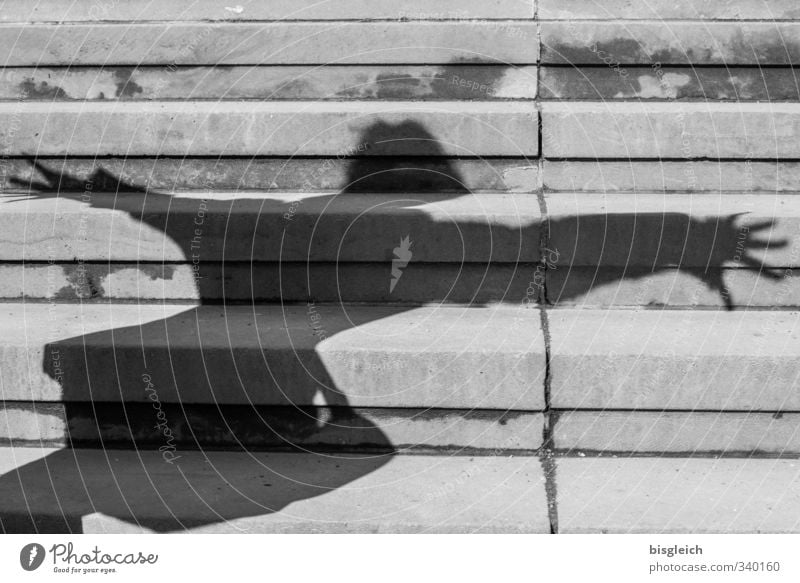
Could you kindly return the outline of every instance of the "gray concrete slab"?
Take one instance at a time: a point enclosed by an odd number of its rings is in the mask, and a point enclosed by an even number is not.
[[[175,461],[167,463],[159,452],[15,449],[0,448],[0,466],[7,470],[0,478],[0,521],[5,532],[75,533],[164,532],[306,533],[327,532],[371,533],[378,532],[478,532],[549,533],[543,474],[537,457],[340,456],[301,454],[251,454],[227,452],[177,452]]]
[[[78,0],[68,4],[53,0],[43,0],[33,5],[22,0],[10,0],[5,3],[0,22],[21,22],[138,21],[200,21],[212,20],[239,21],[385,19],[438,20],[483,18],[494,19],[531,18],[534,12],[532,1],[509,0],[440,0],[434,10],[426,0],[408,0],[401,5],[390,0],[374,0],[366,4],[338,4],[313,0],[273,0],[268,6],[256,0],[242,0],[233,7],[222,7],[213,0],[200,0],[186,6],[170,2],[154,3],[150,0],[129,0],[125,2],[99,5],[89,0]]]
[[[576,21],[541,21],[541,64],[608,65],[622,72],[627,64],[685,65],[690,64],[715,65],[790,65],[800,58],[800,23],[793,21],[766,21],[710,22],[685,20],[681,21]]]
[[[315,450],[358,451],[434,452],[444,454],[507,455],[511,453],[532,453],[542,445],[543,413],[495,410],[353,408],[319,407],[280,407],[176,404],[160,403],[157,410],[149,403],[71,402],[67,403],[5,402],[0,405],[0,443],[16,447],[46,445],[157,449],[165,445],[164,427],[159,427],[158,411],[162,411],[170,435],[169,443],[181,449],[225,448],[255,450],[311,449]]]
[[[784,311],[622,310],[548,310],[551,345],[550,374],[553,407],[569,409],[630,409],[738,411],[800,411],[800,365],[800,313]]]
[[[150,22],[132,26],[128,23],[79,23],[62,26],[47,24],[6,24],[0,43],[0,52],[6,55],[5,66],[149,65],[176,66],[182,65],[441,64],[468,60],[489,63],[536,64],[538,56],[537,24],[530,19],[521,21],[430,21],[316,22],[312,21],[264,22]]]
[[[301,102],[279,101],[182,101],[142,101],[121,106],[115,102],[0,102],[0,153],[7,155],[96,156],[322,156],[335,157],[389,155],[436,156],[535,156],[538,152],[538,111],[533,103],[515,101],[491,102],[353,101],[317,101]]]
[[[199,192],[170,195],[155,193],[132,193],[120,195],[90,191],[84,192],[8,197],[0,203],[0,259],[15,261],[120,261],[175,262],[196,264],[221,261],[318,262],[380,262],[388,265],[410,253],[409,262],[534,262],[538,260],[540,213],[536,196],[497,194],[444,194],[280,193],[266,194],[211,192]]]
[[[5,400],[40,401],[153,401],[195,403],[444,408],[541,410],[544,406],[545,349],[537,308],[518,306],[462,307],[405,307],[313,304],[309,305],[204,306],[127,304],[48,304],[12,303],[1,305],[5,333],[0,341],[1,377]]]
[[[121,100],[184,99],[385,100],[425,99],[430,100],[472,100],[533,99],[536,95],[537,70],[536,66],[523,66],[454,64],[435,66],[293,66],[254,67],[250,66],[210,67],[89,67],[76,69],[53,67],[19,68],[8,71],[0,77],[0,99],[53,100],[88,100],[111,101]]]
[[[705,412],[701,411],[565,411],[559,413],[553,429],[554,448],[571,452],[601,452],[693,454],[728,453],[743,455],[800,455],[800,413]]]
[[[556,474],[560,533],[800,533],[798,507],[800,503],[800,460],[737,459],[635,458],[588,458],[558,458]]]
[[[698,159],[702,158],[769,159],[800,157],[797,136],[800,132],[800,103],[768,103],[676,102],[542,102],[542,155],[549,158],[585,158],[594,159],[613,158]]]

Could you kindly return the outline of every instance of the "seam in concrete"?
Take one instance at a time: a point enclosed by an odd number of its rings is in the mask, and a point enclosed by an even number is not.
[[[539,259],[538,268],[544,273],[539,290],[538,298],[541,330],[543,335],[545,352],[545,376],[543,384],[545,406],[542,444],[540,458],[545,480],[545,490],[551,534],[558,534],[558,520],[556,470],[556,462],[553,452],[553,431],[556,417],[551,408],[551,376],[550,362],[551,358],[549,321],[547,311],[547,253],[550,238],[549,217],[544,190],[544,160],[542,147],[543,137],[543,119],[540,112],[538,127],[538,173],[536,193],[541,218],[539,240]],[[541,67],[537,66],[537,103],[541,80]],[[537,41],[541,49],[541,29],[537,18]],[[535,19],[537,15],[538,3],[535,2]]]

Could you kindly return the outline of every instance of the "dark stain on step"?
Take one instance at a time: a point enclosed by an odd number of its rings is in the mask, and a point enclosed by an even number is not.
[[[338,92],[339,97],[387,100],[420,99],[463,100],[488,100],[495,97],[500,83],[509,70],[508,65],[494,64],[471,60],[458,59],[447,65],[423,68],[418,75],[412,75],[404,68],[382,72],[373,77],[365,75],[361,83]]]
[[[41,81],[37,84],[32,78],[28,78],[20,83],[20,93],[25,96],[25,99],[36,100],[44,100],[69,99],[68,95],[61,87],[52,85],[45,81]]]
[[[114,81],[117,88],[116,97],[122,99],[131,99],[144,92],[143,88],[132,79],[136,69],[132,67],[119,67],[114,69]],[[159,98],[156,94],[155,98]]]

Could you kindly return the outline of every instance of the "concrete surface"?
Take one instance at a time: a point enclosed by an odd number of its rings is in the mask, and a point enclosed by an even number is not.
[[[225,448],[250,451],[301,448],[347,451],[429,451],[452,455],[475,453],[481,455],[507,455],[511,453],[531,453],[541,446],[543,431],[543,414],[517,411],[432,409],[343,409],[327,407],[281,407],[173,404],[161,403],[157,410],[149,403],[40,403],[6,402],[0,406],[0,442],[15,447],[48,445],[150,449],[158,449],[167,443],[181,449]],[[156,416],[163,410],[169,432],[168,439]]]
[[[0,98],[53,101],[72,100],[224,99],[328,99],[401,100],[408,99],[449,100],[458,99],[487,101],[505,99],[533,99],[536,95],[537,67],[523,66],[453,64],[436,66],[295,66],[254,67],[250,66],[210,67],[91,67],[75,69],[46,67],[13,69],[0,76]]]
[[[559,533],[800,533],[800,520],[796,510],[800,501],[800,460],[648,458],[614,458],[557,458]]]
[[[540,19],[588,19],[611,20],[646,19],[658,20],[663,19],[699,20],[790,19],[800,17],[800,10],[794,0],[727,0],[723,2],[707,2],[699,3],[693,0],[649,0],[645,3],[634,0],[606,0],[601,4],[593,0],[537,0],[537,11]]]
[[[613,67],[630,64],[699,65],[790,65],[800,59],[800,24],[796,21],[761,21],[727,22],[670,21],[660,22],[625,21],[619,22],[597,21],[541,21],[541,64],[607,64]]]
[[[795,193],[800,179],[800,163],[789,161],[765,161],[753,160],[730,162],[696,160],[676,161],[665,160],[651,161],[561,161],[549,160],[544,162],[542,176],[544,187],[550,191],[635,192],[649,193],[658,192],[691,193],[745,193],[760,194]]]
[[[551,261],[557,269],[567,269],[572,266],[617,266],[657,268],[678,266],[695,268],[744,267],[761,271],[762,276],[770,276],[772,268],[777,268],[773,275],[777,278],[784,276],[781,267],[796,267],[800,258],[800,198],[792,195],[689,195],[649,193],[602,195],[578,192],[551,194],[546,197],[549,226],[549,248],[559,255]]]
[[[538,260],[540,209],[536,197],[499,194],[432,194],[288,193],[262,194],[206,192],[184,193],[174,196],[152,193],[109,194],[89,192],[8,197],[0,203],[0,260],[85,261],[142,261],[171,262],[262,261],[391,262],[410,252],[409,262],[533,262]],[[409,248],[401,247],[403,239],[408,239]]]
[[[401,4],[390,0],[371,0],[368,4],[324,2],[316,0],[272,0],[267,6],[257,0],[241,0],[234,6],[225,8],[213,0],[198,0],[187,6],[174,2],[154,3],[150,0],[130,0],[120,3],[97,4],[91,0],[79,0],[66,4],[57,0],[40,0],[34,4],[21,0],[5,0],[1,22],[123,21],[129,20],[146,21],[241,20],[313,20],[388,19],[427,20],[485,18],[492,19],[531,18],[534,13],[532,1],[507,0],[439,0],[433,9],[427,0],[407,0]]]
[[[372,302],[417,303],[439,302],[474,303],[501,302],[513,304],[537,303],[546,274],[540,264],[522,263],[411,263],[399,279],[392,280],[391,262],[371,263],[326,263],[310,262],[257,263],[227,262],[206,264],[174,263],[169,264],[127,263],[8,263],[0,264],[0,298],[7,300],[51,300],[60,302],[106,300],[202,300],[206,302],[281,302],[303,302],[309,299],[321,302]]]
[[[0,452],[0,465],[7,472],[0,477],[0,522],[5,532],[31,532],[34,527],[41,533],[170,532],[182,531],[203,532],[299,533],[332,532],[368,533],[379,532],[512,532],[549,533],[543,474],[537,457],[513,457],[348,456],[297,454],[251,454],[228,452],[177,452],[175,461],[166,463],[159,452],[29,449],[24,457],[4,447]]]
[[[362,156],[379,155],[532,156],[538,153],[538,114],[535,105],[523,102],[402,102],[170,101],[144,101],[122,107],[117,103],[95,102],[88,103],[64,102],[0,102],[0,154],[24,156],[34,152],[41,156],[86,155],[237,156]]]
[[[800,364],[800,313],[787,311],[619,310],[560,309],[548,311],[551,351],[550,371],[552,407],[568,409],[629,409],[739,411],[800,411]]]
[[[755,103],[691,102],[647,103],[609,102],[605,103],[545,102],[541,104],[543,131],[542,154],[549,158],[659,158],[691,159],[696,158],[763,158],[767,159],[800,157],[800,103]]]
[[[537,24],[531,19],[500,24],[489,21],[463,22],[446,21],[432,22],[312,22],[228,22],[143,23],[133,26],[127,23],[80,23],[63,26],[48,24],[6,24],[0,41],[0,53],[6,55],[5,66],[154,65],[224,65],[379,64],[441,64],[467,60],[488,63],[536,64],[538,56]]]
[[[312,158],[268,158],[262,157],[209,159],[200,157],[164,158],[98,158],[76,157],[38,159],[35,166],[30,158],[7,158],[5,162],[7,180],[0,182],[0,192],[41,191],[57,190],[60,182],[63,191],[84,191],[89,181],[94,192],[134,192],[146,189],[162,192],[212,190],[225,190],[271,192],[296,192],[321,191],[376,192],[378,183],[381,192],[426,193],[500,192],[531,193],[536,191],[538,183],[538,166],[535,160],[513,159],[455,159],[392,157],[377,156],[355,160],[334,157]],[[385,179],[353,181],[354,168],[361,177],[381,176]]]
[[[159,402],[332,406],[543,410],[544,406],[544,342],[537,308],[516,306],[411,308],[349,305],[308,305],[206,306],[111,304],[40,304],[4,303],[0,315],[7,324],[0,346],[0,375],[5,400],[33,401],[153,401],[154,392]]]
[[[626,66],[624,74],[612,67],[568,67],[543,67],[541,71],[541,91],[539,97],[545,99],[590,100],[601,101],[626,99],[630,100],[763,101],[797,101],[800,96],[800,91],[794,69],[785,68],[718,67],[708,68],[676,67]]]
[[[602,307],[609,308],[666,306],[684,308],[779,308],[800,307],[800,282],[794,269],[782,269],[778,278],[767,277],[760,269],[690,268],[683,269],[669,268],[655,270],[651,267],[599,267],[567,266],[546,272],[548,303],[558,306]],[[722,282],[722,287],[716,289],[708,284],[712,281]]]
[[[558,413],[553,432],[554,447],[574,455],[578,452],[599,452],[668,453],[672,454],[723,453],[743,455],[800,455],[800,415],[793,413],[706,412],[700,411],[566,411]]]

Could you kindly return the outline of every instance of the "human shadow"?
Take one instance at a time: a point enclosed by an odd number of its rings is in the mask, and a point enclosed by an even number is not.
[[[41,179],[16,183],[34,193],[29,199],[79,200],[86,208],[112,210],[164,235],[162,247],[148,249],[151,258],[161,251],[198,266],[195,281],[199,306],[169,306],[167,317],[147,317],[132,326],[108,325],[97,331],[55,341],[45,347],[43,369],[59,386],[73,445],[102,446],[107,453],[100,461],[87,450],[65,449],[0,476],[0,495],[20,513],[0,517],[5,532],[80,532],[87,515],[99,513],[152,530],[165,531],[277,512],[294,502],[337,489],[386,465],[395,448],[382,430],[350,404],[349,387],[338,386],[333,369],[362,366],[357,362],[341,363],[318,349],[328,340],[380,317],[391,318],[412,306],[386,307],[362,313],[344,313],[340,306],[314,308],[323,313],[324,335],[307,305],[239,305],[226,301],[228,286],[242,287],[240,281],[207,275],[231,262],[252,262],[253,253],[280,264],[288,249],[296,261],[302,254],[311,263],[328,260],[331,243],[346,236],[334,215],[332,227],[320,243],[312,242],[316,217],[338,205],[375,206],[364,190],[413,193],[421,183],[437,191],[424,199],[427,204],[469,195],[457,170],[446,164],[430,171],[399,163],[393,156],[398,141],[411,142],[420,156],[445,158],[437,140],[420,124],[409,120],[398,124],[375,123],[360,137],[373,158],[348,160],[348,187],[339,193],[304,197],[300,214],[286,220],[291,203],[268,195],[177,197],[125,182],[102,170],[86,180],[64,174],[32,158]],[[219,472],[212,463],[207,474],[181,470],[187,449],[198,449],[204,458],[211,455],[192,427],[199,406],[217,410],[212,419],[225,425],[227,444],[237,443],[241,455],[254,455],[247,443],[239,440],[225,414],[231,404],[248,413],[269,437],[261,440],[266,449],[302,450],[315,455],[270,458]],[[490,226],[477,224],[456,225],[472,251],[491,261],[493,239]],[[397,235],[390,232],[374,234],[374,224],[350,228],[357,248],[362,235],[383,241],[388,246],[375,257],[391,258]],[[427,220],[418,198],[403,195],[388,203],[405,212],[404,226]],[[129,417],[137,414],[128,402],[152,402],[150,431],[135,432]],[[133,452],[105,448],[129,445],[163,451],[156,463]],[[75,422],[90,402],[97,438],[86,443],[86,418]],[[255,466],[270,484],[247,481]],[[109,410],[129,423],[116,425],[102,416]],[[389,284],[389,265],[380,276],[384,287]],[[115,262],[115,244],[107,263]],[[208,436],[207,425],[196,432]]]
[[[360,138],[370,155],[348,159],[348,185],[340,192],[307,195],[298,203],[272,194],[223,197],[208,194],[180,197],[125,182],[106,172],[97,172],[86,182],[31,159],[42,179],[17,183],[40,199],[68,199],[87,208],[113,210],[163,237],[158,244],[145,247],[146,256],[196,265],[197,306],[176,308],[132,325],[110,325],[101,330],[55,341],[45,346],[44,371],[59,384],[69,424],[74,404],[94,403],[92,423],[101,428],[104,404],[116,403],[115,415],[129,421],[112,432],[101,432],[89,446],[127,445],[162,450],[164,457],[144,458],[136,451],[110,451],[101,459],[85,450],[65,449],[0,476],[0,495],[20,513],[0,518],[6,532],[79,532],[88,516],[99,512],[128,524],[161,531],[209,525],[278,512],[290,504],[343,487],[385,465],[396,448],[384,431],[352,404],[360,374],[347,374],[350,384],[344,387],[336,370],[360,364],[337,361],[323,349],[326,343],[381,318],[388,320],[414,308],[415,304],[384,306],[378,311],[348,312],[343,302],[313,316],[312,303],[235,304],[242,281],[217,275],[230,263],[250,265],[245,288],[255,289],[258,269],[276,269],[268,277],[282,277],[281,266],[286,260],[309,268],[364,253],[381,266],[365,284],[370,289],[389,288],[399,242],[412,233],[414,258],[422,263],[444,256],[449,263],[509,264],[518,287],[499,285],[491,301],[520,303],[533,273],[517,269],[519,263],[546,264],[547,257],[538,257],[543,222],[537,214],[507,222],[448,212],[444,221],[430,208],[475,197],[457,170],[447,163],[434,171],[421,169],[394,155],[398,141],[412,142],[419,156],[446,159],[435,137],[423,125],[411,120],[395,124],[375,122]],[[602,264],[622,241],[639,265],[689,270],[712,289],[724,291],[724,283],[715,275],[697,274],[696,265],[723,263],[742,243],[736,215],[703,221],[683,213],[609,214],[555,217],[543,223],[583,266]],[[215,422],[251,463],[235,465],[211,453],[194,431],[191,411],[196,405],[217,411]],[[266,435],[265,448],[310,451],[316,455],[258,458],[226,418],[226,406],[246,407]],[[154,403],[152,429],[140,435],[131,430],[125,402]],[[207,472],[183,472],[180,457],[188,449],[198,449],[209,463]],[[110,234],[108,262],[131,261],[130,247]],[[393,211],[391,220],[345,222],[344,216],[365,216],[388,207]],[[453,281],[440,281],[431,300],[442,300]],[[668,237],[667,245],[653,243],[653,223]],[[423,184],[435,192],[421,197],[411,195]],[[308,280],[299,282],[309,298],[315,297]],[[367,193],[401,193],[382,201]],[[603,246],[610,233],[619,241],[617,246]],[[162,427],[184,427],[180,434],[170,429],[171,442]],[[284,413],[291,417],[292,423],[274,423]],[[476,299],[468,303],[480,305],[490,300]],[[754,224],[751,234],[767,227]],[[322,229],[319,218],[329,216]],[[754,238],[752,245],[767,246]]]

